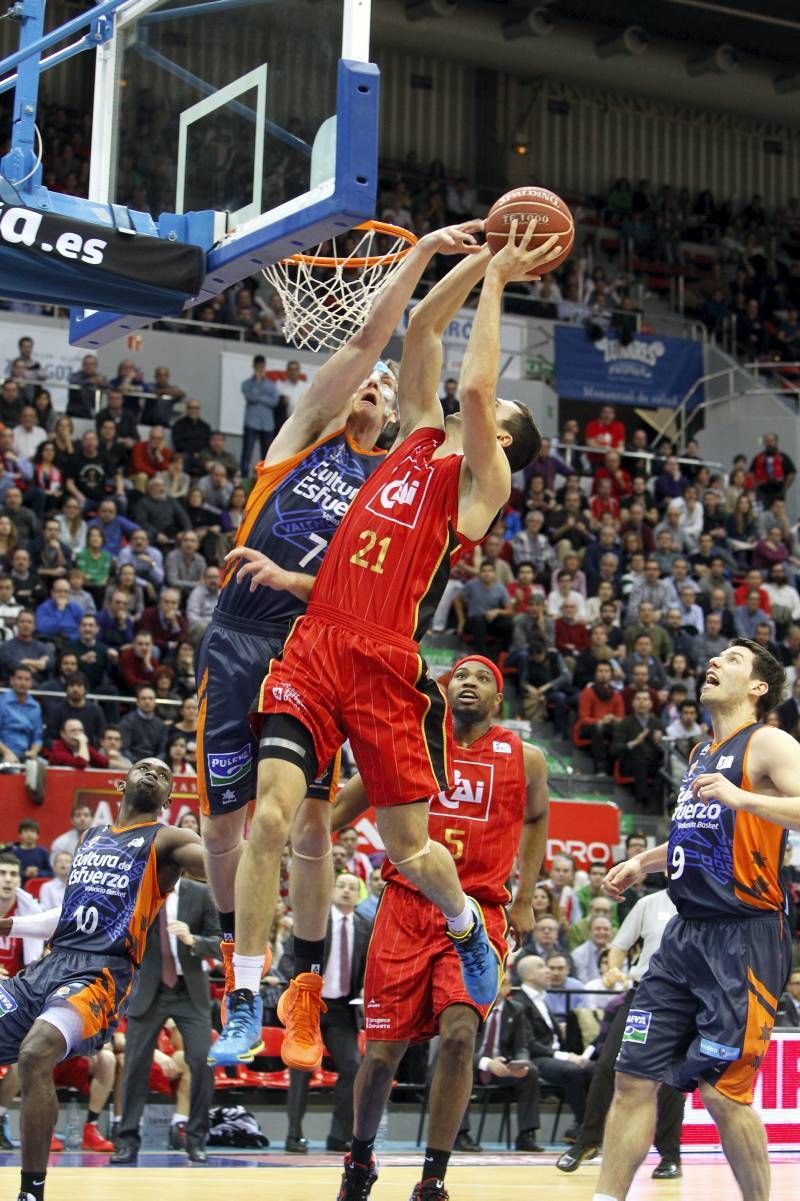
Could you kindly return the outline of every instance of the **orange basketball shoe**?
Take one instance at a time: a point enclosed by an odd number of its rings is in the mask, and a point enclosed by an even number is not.
[[[286,1034],[281,1049],[281,1059],[287,1067],[312,1072],[321,1066],[324,1049],[320,1028],[320,1014],[328,1011],[321,995],[323,980],[321,975],[305,971],[293,979],[278,1001],[277,1012],[279,1018],[286,1028]]]

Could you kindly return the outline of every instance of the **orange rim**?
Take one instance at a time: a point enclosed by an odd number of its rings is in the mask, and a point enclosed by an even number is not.
[[[287,257],[283,262],[300,264],[325,268],[334,268],[346,264],[348,269],[361,269],[382,264],[388,266],[404,258],[418,241],[417,235],[401,227],[378,221],[371,220],[354,227],[356,230],[371,231],[406,240],[409,244],[402,249],[389,254],[354,258],[333,256],[320,256],[298,253]]]

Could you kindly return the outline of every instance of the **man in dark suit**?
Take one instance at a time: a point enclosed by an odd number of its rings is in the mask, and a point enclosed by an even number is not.
[[[545,995],[549,982],[549,971],[544,961],[538,956],[531,955],[519,960],[516,965],[521,983],[520,989],[511,995],[523,1007],[533,1032],[528,1052],[538,1074],[540,1083],[562,1086],[576,1123],[565,1132],[567,1138],[577,1132],[585,1112],[586,1096],[594,1069],[593,1064],[577,1055],[564,1050],[557,1020],[547,1005]]]
[[[649,690],[642,689],[634,693],[632,701],[632,713],[617,724],[614,730],[611,749],[612,756],[619,758],[622,774],[633,778],[633,789],[636,803],[645,810],[652,808],[654,790],[652,784],[663,758],[663,731],[658,721],[653,715],[653,704]]]
[[[500,987],[497,1000],[479,1035],[474,1060],[475,1081],[485,1085],[492,1084],[513,1088],[516,1095],[518,1133],[515,1146],[517,1151],[540,1152],[545,1149],[536,1143],[535,1135],[539,1125],[539,1080],[537,1070],[530,1061],[529,1048],[532,1037],[532,1031],[525,1006],[511,996],[511,980],[506,975]],[[469,1105],[464,1116],[455,1149],[464,1135],[469,1132]],[[475,1143],[469,1150],[481,1150]]]
[[[775,1025],[779,1027],[800,1027],[800,969],[792,969],[785,991],[780,997]]]
[[[174,1020],[183,1039],[185,1058],[191,1073],[190,1111],[185,1134],[185,1148],[192,1162],[206,1162],[205,1144],[208,1130],[208,1112],[213,1094],[213,1075],[206,1062],[210,1046],[211,1016],[209,984],[202,962],[207,957],[219,958],[221,933],[216,910],[207,885],[181,877],[148,934],[138,987],[128,1010],[123,1091],[123,1109],[118,1135],[118,1149],[111,1157],[110,1163],[130,1166],[136,1163],[140,1142],[139,1125],[148,1094],[151,1062],[161,1028],[168,1017]]]
[[[320,1016],[323,1038],[338,1077],[333,1093],[333,1109],[330,1129],[326,1144],[328,1151],[348,1151],[352,1136],[353,1114],[353,1087],[361,1058],[358,1048],[358,1034],[363,1022],[362,1008],[349,1003],[361,995],[371,924],[354,911],[360,900],[360,882],[356,876],[345,872],[336,877],[331,912],[326,933],[322,995],[328,1010]],[[302,1134],[302,1122],[306,1106],[310,1073],[291,1069],[287,1106],[289,1124],[285,1148],[288,1152],[305,1154],[309,1144]],[[277,974],[291,980],[293,965],[288,952],[281,959]]]

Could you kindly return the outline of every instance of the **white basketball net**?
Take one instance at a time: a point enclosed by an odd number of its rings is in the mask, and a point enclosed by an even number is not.
[[[400,265],[416,239],[411,235],[387,234],[376,228],[350,230],[332,239],[307,252],[278,262],[263,270],[263,275],[281,297],[284,311],[284,338],[299,348],[337,350],[363,326],[379,293]]]

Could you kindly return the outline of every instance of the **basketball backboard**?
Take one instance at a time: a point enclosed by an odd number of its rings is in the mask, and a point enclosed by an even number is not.
[[[377,178],[378,70],[368,62],[370,0],[100,0],[93,13],[104,12],[105,26],[89,15],[93,33],[82,40],[97,47],[89,201],[70,198],[72,216],[133,233],[157,231],[161,239],[201,246],[206,256],[203,284],[186,306],[197,304],[285,256],[315,244],[374,215]],[[95,347],[144,325],[151,319],[97,309],[72,310],[71,341]],[[39,54],[54,44],[53,34],[27,47],[18,78],[49,65]],[[49,208],[37,178],[26,183],[33,207]],[[64,198],[51,196],[50,209],[63,211]]]

